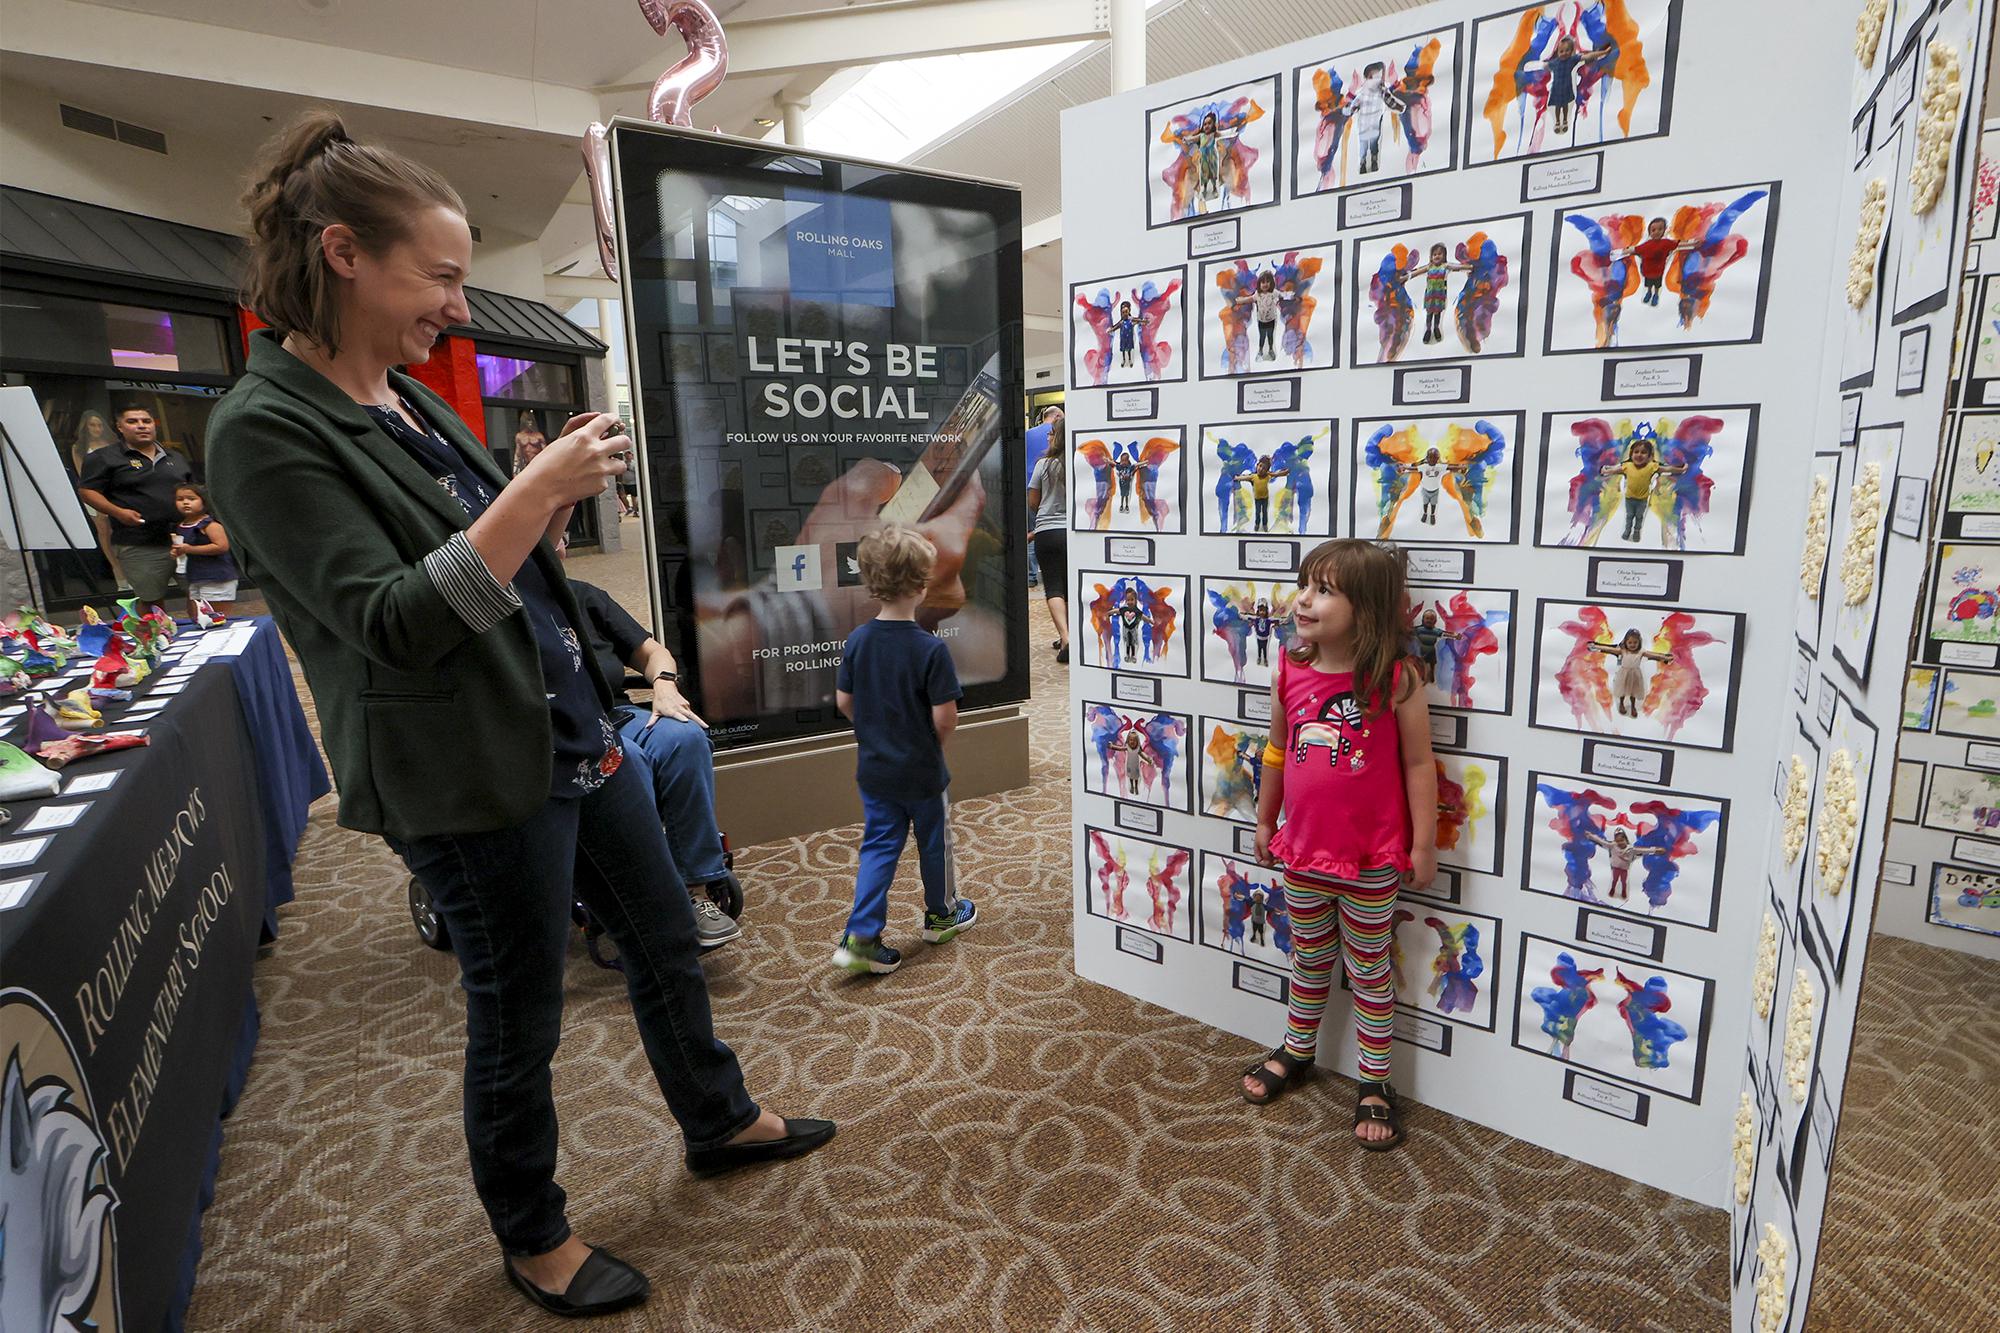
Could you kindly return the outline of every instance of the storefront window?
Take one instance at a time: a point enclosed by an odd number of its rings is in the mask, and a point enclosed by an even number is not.
[[[215,317],[28,291],[8,291],[5,342],[0,354],[13,359],[121,369],[139,373],[190,375],[230,375],[227,349],[228,323]]]
[[[559,436],[569,418],[585,410],[578,369],[571,363],[533,359],[490,349],[475,350],[483,398],[487,447],[508,476],[516,475],[547,442]],[[567,533],[572,547],[593,546],[601,540],[596,506],[579,505]]]
[[[111,424],[126,408],[142,407],[154,416],[159,443],[187,458],[198,480],[205,475],[205,441],[209,418],[226,389],[146,380],[29,373],[0,373],[0,383],[31,388],[64,464],[74,481],[87,454],[115,441]],[[39,551],[32,554],[46,605],[51,608],[71,608],[87,600],[102,601],[118,595],[119,586],[105,553],[109,529],[89,510],[99,549],[87,552]]]
[[[547,403],[568,404],[580,400],[574,366],[564,363],[537,360],[481,351],[476,356],[483,398]]]

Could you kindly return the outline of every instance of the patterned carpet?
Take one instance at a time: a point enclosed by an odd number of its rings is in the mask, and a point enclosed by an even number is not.
[[[1036,654],[1033,785],[956,806],[962,883],[983,909],[980,928],[942,948],[910,942],[902,972],[874,982],[834,975],[825,960],[848,905],[857,828],[744,850],[746,936],[707,961],[720,1031],[742,1056],[753,1094],[784,1113],[837,1117],[841,1136],[813,1158],[711,1183],[684,1174],[678,1133],[651,1084],[619,979],[574,949],[565,1040],[554,1073],[564,1132],[560,1172],[578,1231],[640,1265],[656,1283],[650,1304],[596,1327],[672,1331],[973,1330],[1132,1333],[1234,1329],[1710,1330],[1726,1326],[1725,1216],[1421,1107],[1410,1115],[1412,1142],[1401,1154],[1365,1155],[1350,1144],[1351,1086],[1328,1078],[1262,1112],[1239,1101],[1233,1075],[1256,1054],[1250,1044],[1076,978],[1072,969],[1066,695],[1046,647]],[[327,801],[312,821],[282,938],[258,967],[264,1033],[246,1095],[229,1125],[189,1329],[511,1329],[531,1324],[529,1310],[506,1285],[466,1172],[459,1116],[462,1004],[450,958],[421,947],[404,912],[404,874],[379,842],[335,828]],[[598,556],[575,570],[629,596],[633,559]],[[893,899],[912,927],[920,898],[908,867]],[[1992,1233],[1991,1209],[1965,1218],[1974,1237]],[[1857,1069],[1855,1095],[1881,1098]]]
[[[2000,1329],[2000,1290],[1986,1245],[2000,1229],[2000,1021],[1990,1004],[2000,964],[1894,937],[1876,935],[1867,954],[1860,1027],[1848,1075],[1826,1223],[1808,1327],[1818,1333],[1865,1329]]]

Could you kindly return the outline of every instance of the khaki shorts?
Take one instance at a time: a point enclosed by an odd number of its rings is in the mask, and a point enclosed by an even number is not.
[[[126,579],[131,585],[135,595],[141,602],[152,603],[162,602],[166,598],[174,573],[174,559],[170,546],[134,545],[120,545],[116,548]]]

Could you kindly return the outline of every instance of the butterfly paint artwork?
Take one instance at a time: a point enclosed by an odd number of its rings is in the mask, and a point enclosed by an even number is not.
[[[1520,979],[1512,1043],[1522,1050],[1685,1101],[1699,1102],[1705,1075],[1707,1019],[1716,983],[1638,959],[1525,933],[1521,936]]]
[[[1739,671],[1744,619],[1740,614],[1628,603],[1599,604],[1543,601],[1538,604],[1538,652],[1531,726],[1719,749],[1729,749],[1734,731],[1734,691]]]
[[[1192,851],[1117,831],[1086,827],[1084,860],[1086,908],[1089,914],[1142,930],[1192,942],[1194,914],[1191,898]]]
[[[1570,0],[1566,3],[1532,5],[1483,18],[1474,23],[1469,93],[1471,137],[1468,160],[1474,165],[1619,143],[1664,133],[1674,81],[1673,55],[1680,14],[1680,0]]]
[[[1183,532],[1185,525],[1182,504],[1184,466],[1181,433],[1178,427],[1076,431],[1072,448],[1074,463],[1069,484],[1072,525],[1079,531],[1156,533]]]
[[[1754,405],[1698,410],[1650,417],[1595,413],[1553,414],[1546,421],[1547,444],[1537,541],[1540,545],[1591,549],[1740,554],[1747,536],[1748,512],[1743,491],[1752,460],[1759,413]]]

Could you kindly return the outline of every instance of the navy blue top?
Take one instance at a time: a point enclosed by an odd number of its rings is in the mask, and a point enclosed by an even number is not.
[[[837,675],[837,689],[853,695],[853,721],[858,747],[857,782],[865,793],[921,800],[944,793],[950,779],[930,713],[932,706],[958,700],[963,694],[946,644],[915,622],[871,619],[853,631],[846,641]]]
[[[553,743],[552,796],[578,797],[600,788],[623,759],[618,736],[584,670],[584,645],[561,609],[550,586],[532,556],[524,562],[511,582],[535,635],[551,716]],[[421,434],[390,407],[364,404],[369,415],[457,501],[474,521],[493,503],[494,492],[458,449],[428,425]],[[421,422],[425,418],[405,400],[404,409]]]
[[[220,582],[235,581],[240,578],[240,572],[231,552],[226,551],[218,554],[190,554],[186,556],[185,578],[189,582]],[[175,527],[182,540],[189,545],[208,545],[215,539],[207,532],[214,516],[206,515],[191,524],[178,523]]]

